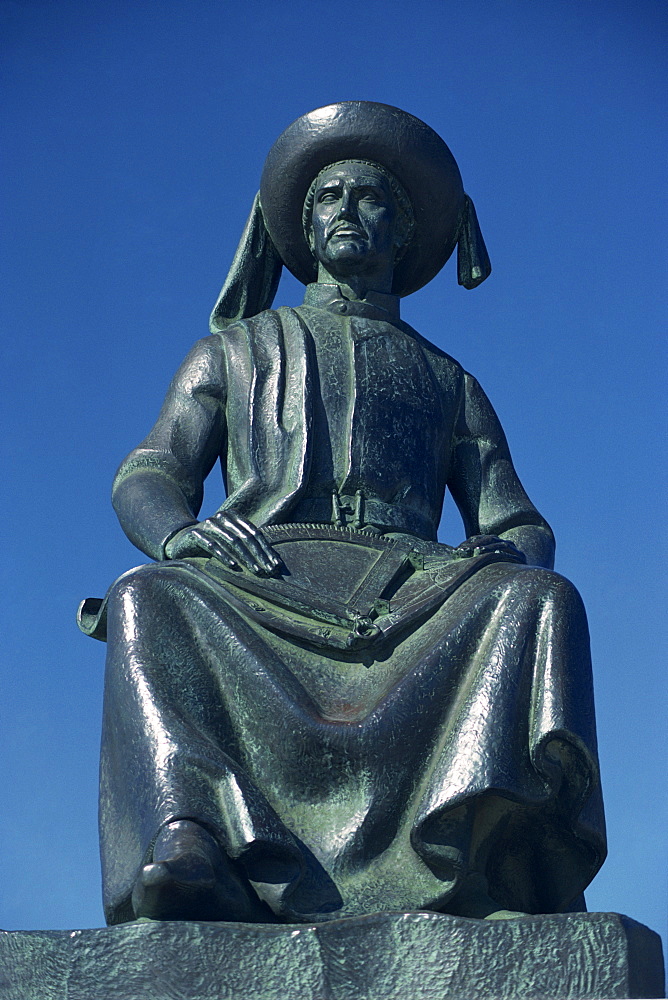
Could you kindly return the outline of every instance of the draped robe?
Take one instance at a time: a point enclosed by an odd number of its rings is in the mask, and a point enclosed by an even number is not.
[[[379,295],[353,302],[336,286],[309,286],[303,307],[265,312],[197,343],[175,377],[158,420],[147,439],[124,461],[115,479],[114,504],[127,536],[157,562],[126,573],[114,584],[103,604],[81,618],[86,631],[108,641],[100,809],[105,911],[110,924],[132,919],[130,892],[163,823],[192,818],[213,833],[238,874],[248,879],[261,903],[257,919],[303,922],[384,910],[429,908],[457,913],[465,894],[481,884],[498,906],[538,913],[568,909],[594,875],[605,855],[586,618],[578,593],[551,568],[552,535],[519,483],[498,418],[476,381],[453,360],[399,320],[396,298]],[[270,541],[308,548],[299,602],[291,604],[284,584],[237,579],[208,557],[165,561],[163,544],[180,528],[195,521],[202,501],[203,481],[220,458],[229,507],[264,529]],[[501,554],[460,559],[435,537],[447,487],[460,508],[467,536],[497,535],[515,542],[526,553],[526,563]],[[355,618],[346,637],[345,592],[359,560],[381,557],[402,571],[378,583],[364,638]],[[302,607],[310,586],[314,609]]]

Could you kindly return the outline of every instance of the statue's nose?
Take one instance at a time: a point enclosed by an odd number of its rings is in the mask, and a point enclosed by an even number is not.
[[[357,218],[356,204],[351,192],[344,192],[342,196],[338,214],[339,218],[352,220]]]

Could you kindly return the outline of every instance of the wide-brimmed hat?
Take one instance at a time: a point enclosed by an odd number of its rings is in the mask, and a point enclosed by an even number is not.
[[[234,319],[268,307],[273,299],[283,263],[305,285],[317,279],[317,265],[302,225],[302,209],[311,184],[322,169],[335,162],[350,159],[376,162],[396,177],[411,202],[415,224],[409,243],[395,267],[392,292],[403,297],[421,288],[435,276],[458,245],[459,282],[469,289],[486,279],[491,269],[472,203],[464,191],[458,166],[446,144],[434,130],[411,114],[385,104],[363,101],[346,101],[316,109],[293,122],[277,139],[266,158],[259,192],[228,277],[212,315],[212,329],[220,329]]]

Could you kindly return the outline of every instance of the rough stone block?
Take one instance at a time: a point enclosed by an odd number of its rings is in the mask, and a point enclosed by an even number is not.
[[[598,913],[538,916],[490,922],[424,912],[362,916],[313,925],[268,925],[228,923],[141,922],[99,930],[0,932],[0,1000],[233,1000],[501,1000],[536,1000],[576,998],[651,998],[664,996],[662,949],[658,935],[623,915]]]

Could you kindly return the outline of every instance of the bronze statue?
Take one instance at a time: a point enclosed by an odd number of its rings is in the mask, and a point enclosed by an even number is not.
[[[306,114],[282,133],[269,154],[251,216],[211,321],[211,335],[197,342],[176,374],[154,429],[121,465],[114,484],[114,505],[127,536],[155,562],[122,575],[104,600],[84,601],[79,619],[85,632],[108,641],[100,807],[105,909],[109,924],[141,918],[310,922],[382,910],[434,910],[471,917],[575,910],[605,855],[586,617],[572,584],[552,572],[553,533],[521,488],[496,414],[473,376],[401,320],[398,301],[433,278],[457,246],[460,283],[472,289],[489,275],[489,261],[474,210],[449,149],[430,127],[396,108],[368,102],[344,102]],[[458,504],[468,538],[455,548],[436,541],[445,488]],[[219,458],[228,497],[214,516],[198,521],[203,483]],[[301,307],[270,309],[283,264],[308,286]]]

